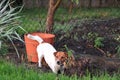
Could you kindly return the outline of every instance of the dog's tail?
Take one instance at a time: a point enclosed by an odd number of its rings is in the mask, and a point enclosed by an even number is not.
[[[40,44],[43,42],[43,39],[40,37],[36,35],[34,36],[30,34],[29,34],[26,36],[30,39],[38,41]]]

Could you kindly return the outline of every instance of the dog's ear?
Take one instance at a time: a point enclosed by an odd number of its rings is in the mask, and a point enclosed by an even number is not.
[[[54,52],[54,56],[56,56],[57,52]]]
[[[64,52],[65,55],[68,59],[68,53]]]

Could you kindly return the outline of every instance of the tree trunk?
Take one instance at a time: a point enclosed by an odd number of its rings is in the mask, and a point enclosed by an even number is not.
[[[100,0],[92,0],[91,3],[92,1],[92,5],[90,6],[95,7],[100,7]]]
[[[73,2],[70,0],[69,11],[70,15],[72,12],[73,6]]]
[[[46,27],[46,32],[50,33],[52,30],[54,22],[54,12],[55,14],[54,7],[54,0],[50,0],[49,3],[49,7],[47,16]]]
[[[51,33],[53,28],[54,22],[54,16],[55,12],[61,1],[62,0],[57,0],[57,2],[54,1],[56,0],[49,0],[49,7],[47,16],[46,25],[46,31],[47,33]]]

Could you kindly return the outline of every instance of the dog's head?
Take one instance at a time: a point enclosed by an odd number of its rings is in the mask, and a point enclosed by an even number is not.
[[[54,55],[56,59],[58,65],[65,67],[66,66],[66,62],[68,58],[68,54],[65,52],[59,51],[61,52],[55,52]]]

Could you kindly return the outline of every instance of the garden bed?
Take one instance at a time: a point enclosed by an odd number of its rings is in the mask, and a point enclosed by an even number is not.
[[[64,33],[61,31],[57,33],[56,34],[56,40],[54,45],[57,50],[64,50],[66,51],[64,46],[67,45],[68,49],[73,52],[73,53],[75,57],[75,64],[69,67],[68,68],[65,73],[67,74],[65,75],[72,75],[76,74],[79,76],[86,74],[85,71],[88,70],[92,73],[94,74],[100,71],[100,73],[103,72],[107,71],[111,74],[114,72],[119,73],[120,65],[120,56],[119,58],[120,52],[120,18],[114,18],[116,19],[92,20],[86,20],[82,21],[78,19],[73,19],[68,22],[68,24],[74,24],[73,28],[70,32]],[[37,63],[28,63],[26,59],[25,48],[24,44],[19,43],[21,42],[15,41],[14,41],[19,49],[21,58],[19,60],[16,55],[12,48],[10,49],[9,47],[9,52],[12,54],[6,54],[8,55],[4,56],[7,60],[9,60],[13,61],[17,65],[22,63],[25,62],[25,65],[29,68],[34,68],[38,69],[37,67]],[[48,68],[43,68],[43,71],[47,71],[51,70],[47,67]],[[60,38],[62,39],[59,39]]]

